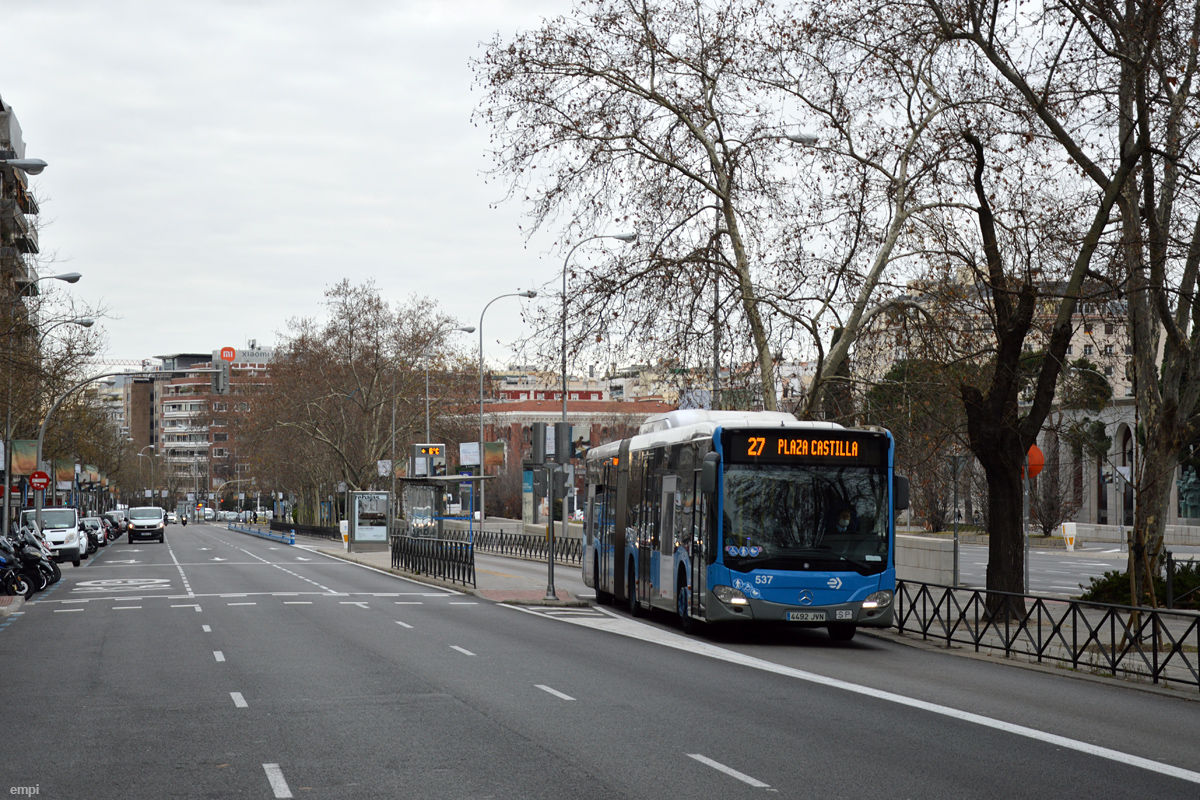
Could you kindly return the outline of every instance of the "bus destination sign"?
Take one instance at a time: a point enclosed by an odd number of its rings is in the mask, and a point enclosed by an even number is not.
[[[839,464],[870,467],[887,467],[888,439],[882,434],[859,432],[824,430],[820,431],[785,429],[727,431],[725,457],[731,463],[772,464],[796,464],[809,463],[827,465]]]

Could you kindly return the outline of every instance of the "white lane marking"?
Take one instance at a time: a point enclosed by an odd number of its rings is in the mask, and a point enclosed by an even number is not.
[[[67,600],[60,601],[65,604],[78,603],[85,603],[90,602],[90,599],[71,599]]]
[[[141,609],[143,606],[124,606],[118,607],[114,606],[111,610],[120,610]]]
[[[292,798],[293,796],[289,788],[278,764],[274,763],[264,763],[263,767],[274,794],[275,798]]]
[[[612,611],[596,607],[605,616],[589,618],[542,618],[558,619],[566,623],[597,629],[703,656],[838,689],[948,717],[1132,766],[1194,783],[1200,784],[1200,773],[1071,738],[926,701],[777,664],[732,651],[623,618]],[[514,605],[497,604],[501,607],[541,616],[537,612]]]
[[[424,603],[421,601],[396,601],[395,604],[402,605],[421,605]]]
[[[173,551],[169,542],[167,543],[168,551],[180,575],[182,584],[189,597],[194,597],[194,593],[191,587],[184,571]],[[199,611],[198,606],[196,611]]]
[[[211,627],[208,625],[202,625],[202,630],[207,633],[211,632]]]
[[[379,568],[324,553],[313,547],[298,544],[297,548],[315,555],[323,557],[331,561],[342,563],[368,570],[416,585],[421,586],[428,585],[407,577]],[[440,596],[462,595],[464,593],[453,590],[443,590],[446,592]]]
[[[418,596],[429,597],[447,597],[453,595],[442,593],[423,593]],[[461,594],[460,592],[455,594]]]
[[[468,656],[475,656],[474,653],[461,647],[457,646],[449,646],[453,649]]]
[[[324,592],[332,594],[340,594],[333,590],[317,582],[289,570],[277,564],[274,564],[263,558],[243,548],[233,545],[237,549],[249,556],[263,563],[273,567],[322,589]]]
[[[257,602],[240,602],[236,603],[227,603],[227,606],[246,606],[257,605]]]
[[[769,785],[700,754],[688,754],[688,756],[708,766],[756,788],[770,788]]]
[[[575,698],[554,689],[545,685],[539,685],[535,685],[535,687],[561,699],[574,702]]]
[[[340,604],[347,605],[354,605],[364,609],[369,609],[367,603],[359,601],[340,601]]]
[[[225,657],[222,651],[213,651],[214,657],[217,662],[225,662]]]
[[[53,613],[60,613],[81,612],[86,609],[80,608],[73,608],[71,609],[55,609]]]
[[[284,601],[283,605],[284,604],[312,604],[312,601]]]
[[[407,629],[411,629],[414,627],[413,626],[404,622],[400,621],[396,621],[396,624],[401,626]]]
[[[447,604],[450,605],[477,605],[477,602],[461,602],[463,601],[456,602],[452,601]]]
[[[217,596],[225,598],[235,598],[246,597],[249,595],[246,593],[238,593],[236,594],[221,594]]]
[[[241,693],[237,692],[229,692],[234,703],[235,707],[242,708],[248,707],[248,704]]]

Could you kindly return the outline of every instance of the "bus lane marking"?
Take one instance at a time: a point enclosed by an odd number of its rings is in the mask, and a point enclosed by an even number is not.
[[[1200,773],[1076,739],[876,688],[777,664],[626,619],[606,609],[596,608],[604,615],[604,619],[549,617],[519,606],[499,604],[500,607],[611,633],[739,665],[900,705],[1045,743],[1200,785]]]

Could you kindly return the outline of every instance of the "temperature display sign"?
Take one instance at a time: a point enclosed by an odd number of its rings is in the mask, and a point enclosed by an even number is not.
[[[725,458],[729,463],[756,464],[809,464],[832,465],[836,464],[869,467],[887,467],[889,441],[886,435],[881,433],[828,430],[802,430],[782,428],[763,430],[732,430],[725,433]]]

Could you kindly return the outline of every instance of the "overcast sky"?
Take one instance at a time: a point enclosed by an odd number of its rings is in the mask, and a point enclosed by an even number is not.
[[[0,97],[13,107],[24,132],[28,156],[45,159],[51,166],[33,181],[42,208],[42,251],[58,257],[51,270],[83,272],[83,280],[69,289],[85,302],[108,306],[109,357],[135,359],[172,352],[207,352],[223,346],[271,345],[290,317],[318,315],[323,289],[342,278],[377,281],[386,298],[426,295],[466,325],[477,325],[482,306],[500,293],[541,286],[562,273],[550,234],[526,243],[519,206],[490,207],[503,196],[501,186],[484,183],[488,132],[470,122],[476,100],[469,63],[496,31],[506,36],[570,9],[570,0],[485,0],[310,2],[303,0],[6,0],[0,63]],[[498,301],[487,313],[484,330],[489,359],[508,360],[510,351],[492,341],[510,342],[522,334],[519,299]]]

